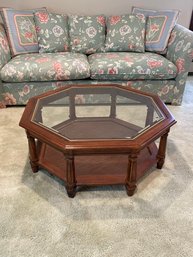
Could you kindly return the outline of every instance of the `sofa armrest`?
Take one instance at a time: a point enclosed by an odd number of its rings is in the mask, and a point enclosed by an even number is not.
[[[177,67],[178,69],[178,73],[186,71],[188,71],[189,67],[190,64],[193,58],[193,32],[180,25],[177,24],[172,31],[168,44],[167,55],[166,53],[166,58],[173,62]]]
[[[5,32],[5,31],[2,24],[0,24],[0,70],[11,58],[10,50],[9,46]]]
[[[5,108],[6,107],[6,103],[4,99],[4,94],[3,85],[1,81],[0,82],[0,109]]]
[[[2,24],[0,24],[0,70],[11,58],[10,50],[9,46],[5,32],[4,28]],[[4,99],[3,95],[4,91],[3,90],[3,84],[0,77],[0,108],[1,108],[5,107],[5,103],[3,97]]]
[[[175,77],[176,82],[176,86],[175,91],[176,96],[174,102],[171,103],[173,104],[180,105],[182,101],[182,98],[188,73],[191,62],[193,58],[193,32],[182,26],[178,24],[177,24],[172,31],[168,44],[167,52],[166,54],[166,58],[173,62],[177,67],[178,72],[176,78]]]

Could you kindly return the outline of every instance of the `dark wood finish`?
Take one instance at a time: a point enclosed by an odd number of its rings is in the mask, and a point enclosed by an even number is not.
[[[153,122],[153,117],[154,113],[152,107],[150,106],[148,106],[147,111],[146,122],[146,126],[151,125]]]
[[[65,90],[70,88],[74,86],[66,86],[65,89],[59,89],[31,98],[28,103],[25,111],[20,122],[20,126],[30,130],[30,132],[33,136],[37,138],[41,137],[42,141],[49,144],[53,144],[57,149],[61,150],[65,149],[67,151],[74,151],[74,154],[99,153],[103,152],[107,153],[113,153],[114,149],[118,150],[122,153],[128,153],[128,148],[135,152],[139,147],[143,148],[153,142],[163,134],[163,131],[167,129],[176,123],[176,121],[162,101],[159,98],[159,97],[152,94],[149,94],[125,87],[114,85],[110,85],[124,90],[128,90],[134,92],[143,96],[151,96],[158,106],[162,111],[166,118],[160,123],[155,126],[151,129],[142,134],[135,140],[130,141],[124,140],[117,140],[116,143],[112,140],[105,141],[105,145],[103,141],[93,141],[91,140],[82,142],[78,141],[68,141],[64,138],[57,134],[53,133],[53,131],[46,130],[45,127],[42,127],[35,123],[31,122],[32,115],[35,107],[37,103],[38,99],[45,99],[49,96],[55,96],[57,92],[61,92],[61,90]],[[81,88],[88,87],[88,85],[80,85]],[[100,87],[107,87],[107,85],[100,85]],[[93,89],[93,86],[90,86],[91,90]]]
[[[116,116],[116,94],[112,94],[111,97],[111,105],[110,118],[115,118]]]
[[[66,160],[66,189],[69,197],[73,198],[75,196],[76,190],[76,182],[75,173],[74,156],[72,155],[70,156],[65,156]]]
[[[132,137],[133,136],[139,131],[143,128],[140,127],[132,124],[121,120],[120,119],[108,118],[95,118],[91,117],[93,118],[80,118],[66,121],[59,124],[53,127],[55,129],[62,135],[63,135],[69,139],[77,139],[75,140],[84,139],[88,139],[92,138],[99,139],[106,139],[107,137],[116,138]]]
[[[193,10],[192,12],[192,16],[191,17],[189,29],[192,31],[193,31]]]
[[[136,187],[137,177],[137,154],[130,154],[128,157],[128,165],[127,176],[126,180],[125,185],[127,192],[128,196],[132,196],[133,195],[135,190],[137,186]]]
[[[192,12],[192,16],[191,17],[189,29],[192,31],[193,31],[193,9]],[[193,75],[193,71],[191,68],[191,72],[190,70],[189,75]],[[193,56],[192,58],[192,63],[193,61]]]
[[[146,103],[145,97],[151,98],[163,114],[165,118],[160,122],[152,126],[153,114],[150,107],[147,111],[147,116],[146,123],[151,126],[137,137],[131,140],[123,139],[118,139],[114,140],[110,139],[91,140],[93,139],[83,140],[78,138],[72,141],[49,129],[36,122],[32,122],[32,118],[34,109],[41,111],[41,105],[47,104],[57,99],[60,92],[68,90],[66,94],[70,97],[70,119],[76,121],[73,90],[78,88],[79,94],[85,89],[89,89],[92,94],[96,87],[85,85],[76,86],[71,85],[31,98],[29,101],[19,124],[26,129],[28,138],[30,161],[33,172],[37,172],[39,167],[45,168],[51,173],[64,180],[69,197],[74,197],[76,192],[76,187],[82,185],[95,185],[118,184],[124,184],[129,196],[133,195],[138,181],[151,167],[157,163],[157,167],[161,168],[164,162],[165,156],[167,137],[170,127],[176,123],[174,118],[165,105],[158,96],[131,89],[125,86],[111,85],[113,87],[120,91],[122,96],[131,91],[131,99],[142,103]],[[109,121],[116,117],[115,95],[111,94],[112,103]],[[105,92],[110,92],[110,85],[101,85],[99,86],[107,91]],[[126,129],[134,129],[139,130],[136,126],[132,127],[133,124],[127,124]],[[158,151],[154,141],[161,137]],[[119,121],[118,127],[125,125],[124,121]],[[58,127],[64,128],[63,123],[58,125]],[[41,114],[36,119],[41,119]],[[85,129],[89,129],[86,125]],[[42,100],[41,104],[38,101]]]
[[[76,181],[74,184],[77,186],[89,185],[90,186],[101,185],[124,184],[127,176],[128,166],[128,155],[114,154],[109,155],[91,155],[75,156],[74,161],[75,168],[76,174]],[[42,144],[39,160],[39,165],[47,170],[54,175],[67,182],[67,165],[63,153],[46,144]],[[137,159],[137,168],[136,179],[139,180],[151,167],[156,165],[157,162],[156,157],[158,150],[156,145],[153,142],[151,145],[141,151],[140,152]]]
[[[26,132],[27,138],[28,138],[29,154],[30,163],[32,170],[34,173],[38,172],[38,167],[39,169],[38,162],[38,157],[36,144],[34,136],[33,138],[27,130]]]
[[[157,156],[158,161],[157,162],[157,168],[160,169],[162,168],[165,160],[166,147],[168,134],[169,133],[169,129],[162,137],[161,135],[160,141],[159,148]]]

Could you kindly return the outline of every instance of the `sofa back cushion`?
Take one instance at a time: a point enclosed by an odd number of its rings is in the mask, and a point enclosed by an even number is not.
[[[107,31],[106,42],[105,47],[106,45],[106,51],[123,51],[140,52],[144,52],[144,48],[145,28],[145,16],[143,15],[127,14],[128,15],[116,16],[111,16],[107,18]]]
[[[1,8],[0,12],[1,12],[3,22],[4,22],[6,33],[8,38],[12,56],[25,53],[38,52],[38,44],[34,20],[34,10],[15,10],[11,8]]]
[[[103,51],[104,47],[105,39],[105,16],[101,15],[90,16],[86,16],[70,15],[69,18],[69,29],[70,41],[71,51],[74,52],[89,54]]]
[[[34,16],[39,47],[39,51],[40,53],[49,52],[64,52],[69,50],[69,46],[68,27],[68,17],[61,14],[49,13],[45,10],[44,11],[40,11],[35,13]]]
[[[146,30],[145,48],[147,51],[151,51],[161,53],[165,51],[166,50],[170,34],[176,23],[177,19],[179,15],[179,11],[177,10],[165,10],[159,11],[144,9],[136,7],[133,7],[132,12],[132,13],[145,15],[147,17]]]

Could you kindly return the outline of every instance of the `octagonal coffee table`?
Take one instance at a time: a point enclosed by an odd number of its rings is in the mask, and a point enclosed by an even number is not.
[[[31,167],[33,172],[37,172],[39,168],[43,168],[64,181],[66,188],[69,197],[74,197],[77,190],[77,186],[88,185],[106,185],[121,184],[125,185],[127,193],[131,197],[134,193],[138,180],[152,167],[156,165],[158,169],[161,169],[164,163],[167,137],[171,126],[176,123],[174,118],[165,105],[158,96],[138,91],[125,86],[111,85],[71,85],[31,98],[28,102],[19,125],[25,128],[29,145],[29,155]],[[154,142],[160,138],[159,145]]]

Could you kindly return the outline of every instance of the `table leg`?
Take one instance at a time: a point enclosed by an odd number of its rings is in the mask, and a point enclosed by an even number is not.
[[[38,172],[39,167],[38,166],[38,157],[36,144],[34,136],[33,138],[27,130],[26,132],[28,140],[29,150],[29,155],[30,163],[32,170],[34,173]]]
[[[167,143],[167,138],[169,131],[167,131],[162,137],[161,135],[159,146],[157,157],[157,168],[160,169],[162,168],[165,160],[166,147]]]
[[[74,156],[67,156],[65,157],[66,159],[66,170],[67,178],[66,176],[67,183],[66,188],[68,196],[72,198],[75,196],[76,192],[76,186],[75,169],[74,160]]]
[[[130,154],[128,157],[128,165],[127,176],[126,180],[125,185],[127,192],[128,196],[132,196],[133,195],[135,190],[137,186],[136,185],[137,168],[137,154]]]

